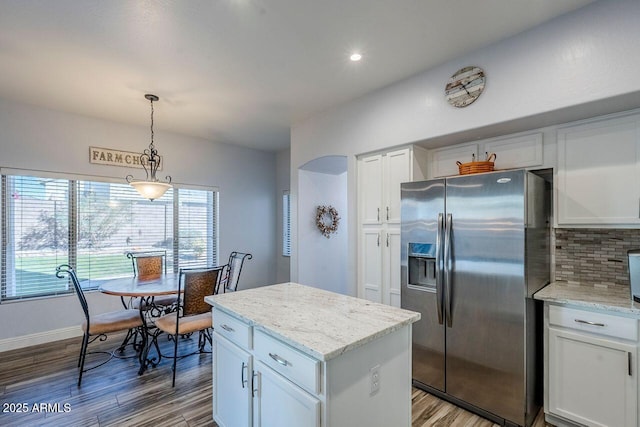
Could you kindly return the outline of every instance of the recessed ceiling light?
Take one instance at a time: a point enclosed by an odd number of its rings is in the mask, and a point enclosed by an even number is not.
[[[354,53],[350,56],[350,60],[355,62],[356,61],[360,61],[362,59],[362,55],[359,53]]]

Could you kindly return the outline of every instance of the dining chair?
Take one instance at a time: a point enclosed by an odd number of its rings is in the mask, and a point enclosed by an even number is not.
[[[139,277],[154,277],[167,273],[166,250],[159,250],[155,251],[145,251],[127,252],[126,255],[132,261],[133,275]],[[158,315],[171,310],[168,308],[174,306],[177,300],[176,295],[167,295],[153,298],[151,305],[147,299],[137,298],[131,299],[128,303],[122,299],[124,306],[139,309],[142,304],[142,310],[155,309],[159,309]]]
[[[220,282],[221,289],[223,293],[236,291],[238,284],[244,261],[252,259],[252,254],[233,251],[230,255],[228,263],[224,266],[225,270],[222,278]]]
[[[90,315],[87,301],[74,269],[69,264],[60,264],[56,269],[56,277],[70,279],[81,305],[85,318],[82,327],[84,333],[78,362],[79,374],[77,386],[81,385],[83,373],[89,370],[99,367],[106,363],[114,357],[118,357],[113,353],[116,351],[123,352],[127,339],[115,350],[111,352],[98,351],[92,352],[87,352],[88,345],[98,339],[101,341],[107,340],[107,334],[115,332],[135,330],[140,330],[143,325],[139,310],[126,309],[94,315]],[[110,358],[96,365],[86,369],[84,367],[87,354],[97,354],[100,353],[108,354]]]
[[[179,297],[178,308],[175,312],[163,316],[155,320],[155,325],[158,331],[153,338],[157,349],[157,337],[163,332],[169,335],[174,341],[172,388],[175,386],[177,360],[188,355],[205,352],[206,341],[211,345],[211,335],[210,330],[213,326],[211,311],[211,306],[204,301],[205,297],[215,293],[219,278],[224,266],[216,267],[180,269],[178,292]],[[198,350],[192,353],[178,356],[178,344],[180,339],[195,332],[199,332]]]
[[[134,276],[144,277],[145,276],[154,276],[163,274],[167,272],[166,254],[166,250],[158,250],[156,251],[147,251],[127,252],[126,254],[127,258],[131,259],[134,273]]]

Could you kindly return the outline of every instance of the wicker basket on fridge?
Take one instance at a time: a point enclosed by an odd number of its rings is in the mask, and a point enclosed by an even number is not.
[[[458,161],[456,163],[458,166],[460,175],[475,174],[475,173],[490,172],[494,170],[494,164],[497,154],[493,153],[487,156],[487,160],[483,161],[473,161],[465,163]]]

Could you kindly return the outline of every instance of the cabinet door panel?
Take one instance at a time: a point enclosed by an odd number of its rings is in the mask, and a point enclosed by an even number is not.
[[[395,228],[387,229],[385,246],[386,254],[386,262],[385,269],[387,273],[387,282],[389,285],[387,299],[386,303],[399,308],[401,304],[400,293],[401,295],[400,283],[401,279],[400,264],[400,230]]]
[[[254,427],[262,427],[302,426],[315,427],[320,426],[320,401],[272,370],[259,360],[256,364],[258,382],[257,393],[254,399]]]
[[[361,268],[360,275],[362,279],[362,297],[373,302],[382,302],[382,250],[381,245],[382,233],[379,228],[367,228],[362,231],[361,238],[361,255],[360,264]]]
[[[480,155],[480,160],[484,160],[483,157],[484,153],[496,153],[495,169],[523,168],[543,165],[543,137],[542,133],[537,133],[495,140],[484,143],[484,150]]]
[[[637,418],[637,400],[636,347],[611,340],[599,339],[587,335],[549,328],[549,412],[591,426],[635,426]]]
[[[411,181],[411,153],[409,149],[403,149],[387,153],[386,158],[386,179],[383,181],[386,186],[386,200],[383,214],[384,216],[383,221],[400,224],[400,183]]]
[[[449,148],[448,148],[444,148],[433,150],[432,155],[430,177],[435,178],[449,176],[454,176],[459,174],[459,170],[456,164],[457,160],[463,163],[471,162],[474,155],[478,161],[478,144],[468,144]]]
[[[579,224],[640,224],[640,151],[639,118],[632,117],[587,124],[558,131],[558,225]]]
[[[213,403],[213,414],[216,422],[219,426],[224,427],[249,426],[251,422],[251,375],[252,371],[251,356],[246,352],[224,338],[214,333],[213,348],[213,374],[214,378]]]
[[[382,176],[382,155],[374,155],[362,159],[359,163],[359,174],[360,210],[361,220],[363,224],[380,224],[382,217]]]

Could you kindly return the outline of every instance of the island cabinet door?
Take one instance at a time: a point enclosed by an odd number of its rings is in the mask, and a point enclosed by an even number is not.
[[[250,426],[252,421],[251,413],[252,409],[252,383],[251,379],[252,367],[252,357],[248,353],[224,338],[214,333],[213,348],[213,413],[216,423],[221,427],[233,427]]]
[[[306,392],[296,385],[283,377],[258,360],[255,367],[256,373],[254,380],[254,427],[277,427],[290,426],[319,427],[321,403],[318,399]]]

